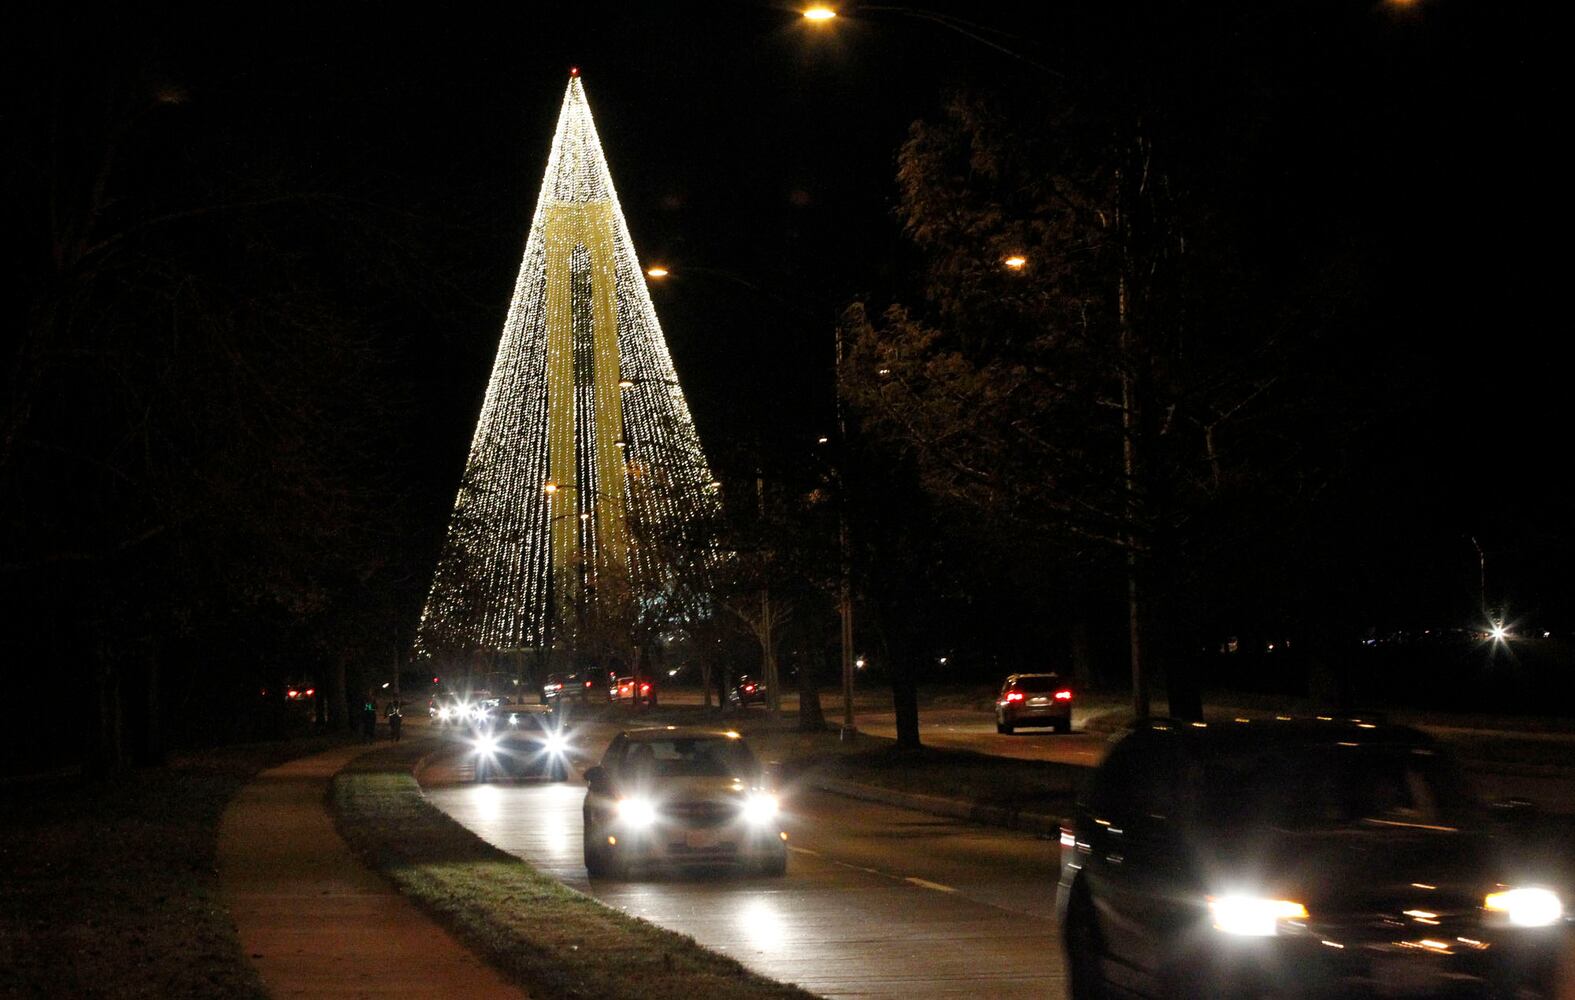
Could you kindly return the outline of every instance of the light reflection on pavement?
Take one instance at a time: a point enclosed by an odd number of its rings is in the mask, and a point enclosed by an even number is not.
[[[532,863],[538,869],[621,910],[690,936],[763,974],[826,996],[873,998],[1013,997],[1056,998],[1063,996],[1061,954],[1053,918],[1056,842],[814,792],[798,792],[789,798],[790,863],[787,877],[773,878],[727,872],[640,872],[627,881],[588,880],[583,866],[581,820],[584,786],[576,782],[471,784],[464,762],[439,760],[421,774],[430,801],[489,842]]]

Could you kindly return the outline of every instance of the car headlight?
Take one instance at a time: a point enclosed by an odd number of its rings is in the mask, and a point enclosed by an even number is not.
[[[1564,910],[1560,897],[1551,890],[1543,888],[1514,888],[1488,894],[1482,904],[1489,915],[1506,919],[1510,925],[1521,927],[1542,927],[1552,925],[1562,919]]]
[[[1308,917],[1307,909],[1299,902],[1240,895],[1230,895],[1219,897],[1210,897],[1208,903],[1215,929],[1227,934],[1238,936],[1263,937],[1276,936],[1281,921],[1304,920]]]
[[[451,716],[451,710],[447,707],[438,708],[438,718],[442,721],[447,721]]]
[[[547,753],[554,755],[562,755],[567,752],[568,744],[567,738],[560,732],[552,732],[547,735],[544,742],[544,748]]]
[[[767,823],[775,817],[779,809],[779,801],[776,796],[763,793],[752,794],[745,800],[742,812],[745,820],[753,824],[760,824]]]
[[[617,804],[617,812],[619,820],[627,825],[635,827],[643,827],[652,825],[656,819],[656,811],[654,805],[649,800],[642,798],[628,798],[619,800]]]
[[[488,756],[496,754],[498,747],[498,743],[497,739],[489,735],[484,735],[477,738],[474,743],[475,752],[479,755]]]

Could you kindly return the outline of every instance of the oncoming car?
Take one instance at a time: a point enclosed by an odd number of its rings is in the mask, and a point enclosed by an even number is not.
[[[590,876],[625,876],[633,867],[644,864],[697,865],[734,865],[778,877],[786,872],[786,832],[782,829],[778,799],[766,782],[763,768],[737,732],[690,728],[663,727],[625,731],[613,739],[599,765],[585,772],[588,788],[584,806],[584,858]]]
[[[1061,840],[1062,868],[1058,896],[1073,1000],[1134,995],[1149,997],[1550,997],[1566,923],[1556,867],[1525,853],[1473,801],[1459,772],[1442,747],[1417,730],[1368,721],[1324,719],[1194,723],[1157,720],[1141,723],[1118,740],[1096,772]]]
[[[538,705],[521,705],[498,702],[485,707],[481,715],[470,717],[467,736],[475,781],[491,781],[499,778],[538,777],[553,781],[564,781],[568,777],[567,756],[569,748],[568,736],[550,710]]]

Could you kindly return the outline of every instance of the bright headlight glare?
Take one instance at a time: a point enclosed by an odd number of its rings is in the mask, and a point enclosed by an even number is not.
[[[1491,914],[1502,914],[1513,926],[1526,927],[1540,927],[1552,925],[1562,919],[1564,911],[1559,895],[1545,888],[1516,888],[1489,894],[1484,898],[1484,909]]]
[[[544,744],[544,748],[549,754],[560,755],[566,752],[568,745],[566,737],[561,733],[554,732],[547,735]]]
[[[446,720],[450,718],[451,713],[450,709],[446,707],[443,707],[438,709],[438,716],[440,720]]]
[[[490,756],[496,753],[498,748],[498,742],[494,737],[488,736],[481,736],[474,742],[475,749],[478,754]]]
[[[757,793],[748,797],[744,803],[743,814],[746,821],[753,823],[763,823],[768,822],[776,816],[779,808],[779,801],[776,796],[762,793]]]
[[[617,804],[617,809],[619,820],[628,825],[638,827],[648,826],[654,823],[656,819],[656,812],[654,806],[649,800],[641,798],[628,798],[619,800]]]
[[[1276,936],[1281,921],[1304,920],[1309,916],[1304,906],[1298,902],[1238,895],[1211,897],[1208,902],[1215,929],[1224,933],[1238,936],[1261,937]]]

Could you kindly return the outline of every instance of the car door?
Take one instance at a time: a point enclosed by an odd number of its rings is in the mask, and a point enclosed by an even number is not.
[[[1179,824],[1180,771],[1177,742],[1154,733],[1133,733],[1112,750],[1089,796],[1092,820],[1087,875],[1105,945],[1106,976],[1118,986],[1156,996],[1181,914],[1178,887],[1186,881],[1187,855]]]

